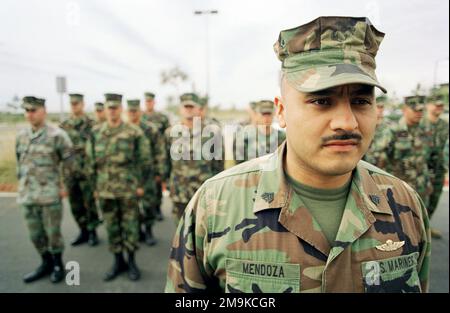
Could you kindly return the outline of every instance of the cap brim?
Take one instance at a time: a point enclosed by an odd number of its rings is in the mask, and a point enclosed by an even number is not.
[[[338,65],[313,68],[306,70],[285,73],[286,78],[291,85],[300,92],[314,92],[343,85],[352,84],[363,84],[378,87],[383,93],[387,93],[387,90],[375,79],[358,66],[353,64],[338,64]]]
[[[201,106],[197,103],[193,101],[187,100],[189,101],[185,101],[181,102],[181,106],[195,106],[199,107]]]

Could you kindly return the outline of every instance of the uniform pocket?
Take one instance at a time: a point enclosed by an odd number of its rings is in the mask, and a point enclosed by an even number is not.
[[[419,256],[418,251],[410,254],[392,258],[371,261],[362,263],[363,284],[366,292],[371,293],[400,293],[421,292],[420,282],[417,271],[417,260]]]
[[[300,264],[266,262],[260,261],[245,260],[226,258],[226,293],[298,293],[300,289]]]

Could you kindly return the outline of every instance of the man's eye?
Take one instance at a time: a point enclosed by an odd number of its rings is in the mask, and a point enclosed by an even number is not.
[[[315,99],[311,100],[311,103],[319,106],[329,106],[331,104],[329,100],[330,99],[323,98],[321,99]]]
[[[351,103],[353,105],[370,105],[373,103],[369,100],[365,99],[353,99]]]

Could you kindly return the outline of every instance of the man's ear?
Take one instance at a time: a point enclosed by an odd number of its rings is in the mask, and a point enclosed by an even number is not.
[[[283,103],[282,102],[281,97],[277,96],[274,99],[275,109],[276,107],[275,114],[278,119],[280,127],[283,128],[287,127],[286,126],[285,117],[284,119],[285,111],[285,107]]]

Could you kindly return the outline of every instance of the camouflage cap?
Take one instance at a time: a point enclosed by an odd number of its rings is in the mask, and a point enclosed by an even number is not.
[[[198,106],[202,107],[201,102],[200,104],[201,101],[198,95],[194,93],[185,93],[180,96],[180,105],[183,106],[189,105]]]
[[[376,97],[376,105],[379,107],[384,107],[387,102],[388,102],[388,98],[384,95],[379,95],[381,96]]]
[[[107,108],[110,107],[114,107],[121,106],[122,102],[122,95],[118,94],[111,93],[107,93],[103,96],[105,96],[105,104]]]
[[[130,99],[132,100],[127,100],[127,104],[128,110],[140,110],[140,100],[138,99]]]
[[[102,102],[96,102],[94,105],[96,110],[104,110],[104,103]]]
[[[444,96],[440,94],[436,94],[438,95],[432,95],[427,98],[427,102],[435,105],[442,106],[444,105]]]
[[[425,102],[426,98],[425,96],[415,95],[417,96],[409,96],[404,98],[404,104],[416,111],[418,111],[423,110],[425,106]]]
[[[266,113],[270,113],[273,114],[274,108],[274,102],[270,100],[263,100],[258,102],[257,102],[255,107],[255,111],[262,114]]]
[[[37,98],[33,96],[26,96],[22,98],[22,103],[21,107],[24,109],[35,109],[39,107],[45,107],[45,100],[43,99]]]
[[[78,94],[72,93],[74,94],[69,94],[70,100],[70,102],[81,102],[83,101],[84,97],[82,94]]]
[[[301,92],[312,92],[346,84],[359,83],[378,87],[386,94],[386,89],[380,85],[375,73],[376,64],[375,59],[379,46],[385,34],[377,30],[366,17],[320,17],[308,23],[291,29],[281,31],[278,40],[274,45],[274,50],[282,64],[283,75],[292,86]]]
[[[203,108],[207,107],[208,105],[209,100],[208,96],[204,96],[206,97],[200,97],[199,105]]]
[[[145,99],[148,100],[153,100],[155,98],[155,94],[151,92],[145,92],[144,95]]]

